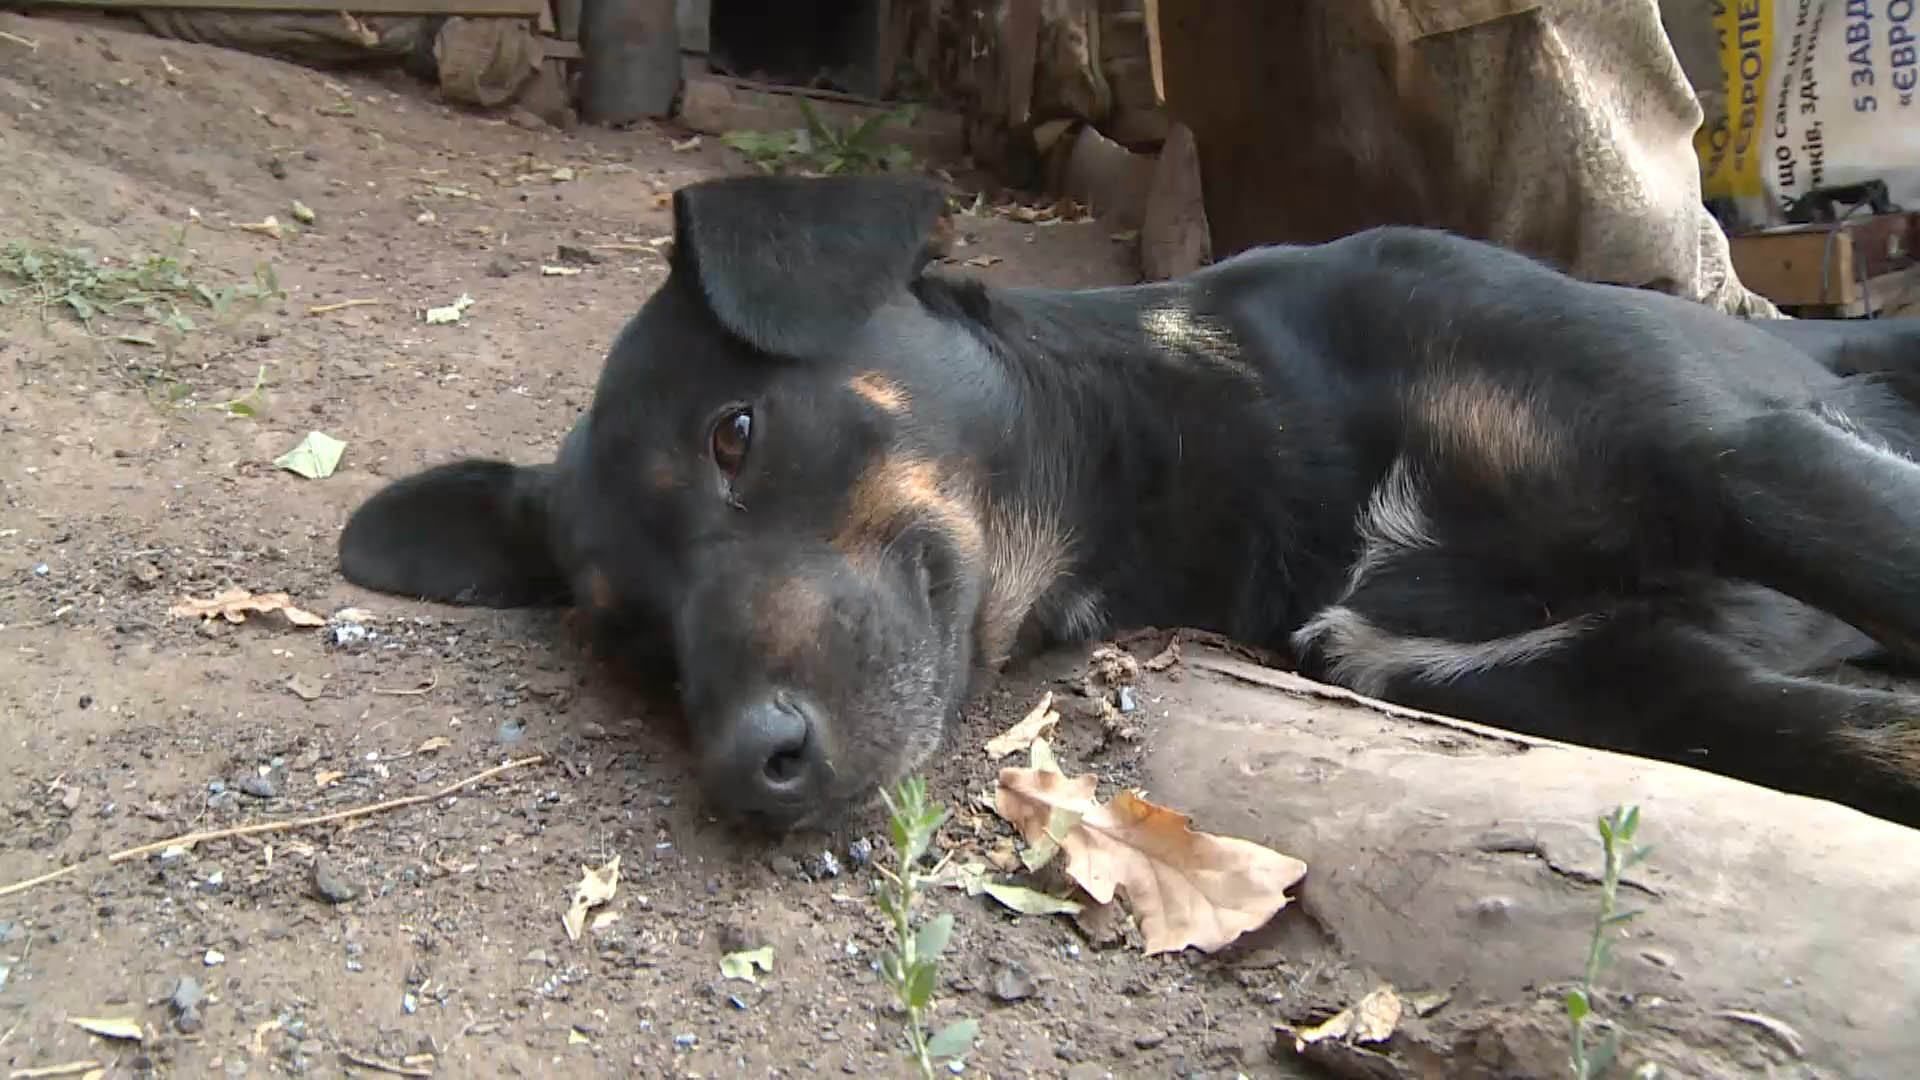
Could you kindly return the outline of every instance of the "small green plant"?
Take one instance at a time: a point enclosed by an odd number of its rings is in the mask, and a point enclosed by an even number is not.
[[[824,121],[806,98],[798,100],[805,120],[805,128],[777,131],[735,131],[723,135],[722,140],[763,172],[778,173],[795,166],[828,175],[846,172],[892,171],[910,167],[914,159],[910,151],[899,144],[881,141],[885,127],[894,122],[910,122],[915,108],[910,104],[875,114],[839,130]]]
[[[1632,844],[1640,820],[1638,807],[1619,807],[1596,823],[1604,852],[1600,910],[1595,921],[1580,984],[1568,992],[1565,999],[1571,1041],[1570,1064],[1575,1080],[1593,1080],[1604,1075],[1618,1056],[1619,1031],[1611,1028],[1597,1044],[1589,1045],[1595,990],[1600,974],[1611,958],[1611,931],[1641,914],[1637,910],[1618,910],[1618,892],[1623,872],[1647,859],[1652,847]]]
[[[167,252],[121,263],[102,259],[86,248],[64,248],[13,241],[0,247],[0,279],[12,285],[0,291],[0,303],[23,299],[32,304],[44,322],[58,312],[67,313],[92,336],[109,335],[119,342],[152,347],[159,343],[152,337],[127,328],[128,322],[185,334],[198,329],[190,309],[202,309],[219,321],[239,302],[256,302],[284,295],[270,266],[256,271],[251,282],[214,288],[196,279],[187,257],[183,229]],[[121,327],[108,332],[108,323]]]
[[[881,792],[890,813],[890,831],[898,861],[894,870],[875,864],[884,881],[877,887],[877,904],[888,923],[892,941],[880,961],[881,976],[895,994],[903,1010],[911,1057],[921,1076],[931,1080],[936,1062],[963,1058],[978,1031],[978,1022],[970,1017],[956,1020],[929,1037],[925,1025],[933,1006],[938,959],[951,939],[953,915],[944,913],[916,928],[913,916],[920,883],[933,875],[921,873],[917,868],[948,816],[947,808],[928,802],[925,781],[916,777],[902,782],[894,793]]]

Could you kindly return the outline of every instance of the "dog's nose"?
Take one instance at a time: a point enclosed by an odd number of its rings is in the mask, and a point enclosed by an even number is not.
[[[824,778],[816,718],[810,704],[798,696],[777,692],[749,702],[736,715],[729,754],[708,774],[713,798],[748,818],[775,829],[788,828],[813,808],[813,801]]]

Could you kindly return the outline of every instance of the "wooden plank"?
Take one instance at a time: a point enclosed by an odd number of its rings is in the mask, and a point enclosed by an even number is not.
[[[547,9],[547,0],[34,0],[35,6],[124,10],[161,7],[181,9],[271,12],[346,13],[360,15],[424,15],[540,18]]]
[[[1164,109],[1166,103],[1166,97],[1159,14],[1159,0],[1144,0],[1144,13],[1148,44],[1150,67],[1157,105]]]
[[[1858,301],[1853,235],[1849,228],[1811,225],[1732,237],[1730,243],[1733,267],[1744,285],[1780,306],[1846,306]]]

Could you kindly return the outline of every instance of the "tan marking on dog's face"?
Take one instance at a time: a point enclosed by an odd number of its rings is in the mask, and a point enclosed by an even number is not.
[[[605,572],[596,567],[588,570],[586,577],[586,589],[589,605],[593,610],[603,612],[610,611],[615,607],[617,598],[611,580]]]
[[[791,664],[820,649],[829,614],[828,597],[817,585],[804,578],[786,578],[753,599],[753,631],[755,644],[776,664]]]
[[[679,472],[673,461],[663,454],[654,454],[648,469],[648,480],[654,490],[662,492],[671,491],[680,484]]]
[[[830,543],[849,558],[864,559],[880,553],[908,524],[921,523],[940,531],[949,538],[960,557],[977,565],[984,553],[984,540],[977,505],[964,478],[918,457],[888,454],[869,467],[855,484],[845,516]]]
[[[854,393],[881,411],[894,415],[902,415],[908,411],[909,399],[906,391],[894,380],[878,372],[869,371],[856,375],[849,381],[848,386]]]
[[[1415,385],[1407,401],[1413,422],[1424,428],[1444,460],[1466,466],[1486,480],[1497,481],[1538,478],[1559,468],[1564,452],[1559,437],[1546,426],[1541,411],[1533,401],[1481,375],[1446,375],[1429,378]]]

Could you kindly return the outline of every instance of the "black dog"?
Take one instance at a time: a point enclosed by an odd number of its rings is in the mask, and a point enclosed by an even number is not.
[[[1258,249],[1171,283],[1078,291],[988,288],[926,272],[941,193],[908,180],[750,178],[698,184],[676,194],[672,275],[615,339],[593,402],[551,465],[459,461],[395,482],[354,513],[340,542],[346,578],[394,594],[489,606],[578,604],[641,661],[665,658],[678,675],[705,790],[716,806],[778,829],[824,822],[928,757],[975,678],[1018,652],[1138,625],[1189,626],[1290,650],[1306,674],[1406,704],[1555,738],[1667,758],[1920,824],[1920,697],[1818,678],[1838,660],[1920,656],[1920,414],[1879,378],[1908,376],[1920,351],[1915,325],[1749,324],[1666,295],[1579,282],[1515,254],[1430,230],[1387,227],[1318,246]]]

